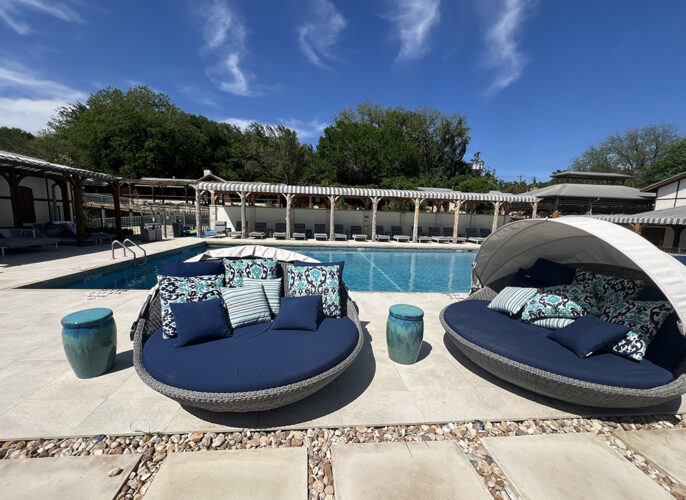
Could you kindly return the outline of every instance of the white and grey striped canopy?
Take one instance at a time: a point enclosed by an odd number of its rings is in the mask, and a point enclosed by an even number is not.
[[[629,224],[664,225],[686,225],[686,206],[680,206],[671,208],[646,212],[629,215],[622,214],[614,215],[594,215],[593,218],[599,219],[619,224]]]
[[[111,182],[119,180],[121,178],[108,174],[81,169],[53,163],[43,160],[0,150],[0,166],[18,167],[26,172],[33,173],[42,173],[46,174],[55,173],[71,175],[77,175],[84,178],[96,179]]]
[[[517,203],[533,203],[537,201],[537,197],[533,196],[507,194],[503,193],[468,193],[441,189],[435,190],[403,190],[313,186],[305,186],[278,184],[232,182],[220,183],[200,182],[197,189],[210,191],[244,193],[260,193],[269,194],[356,197],[368,197],[414,199],[475,201]]]

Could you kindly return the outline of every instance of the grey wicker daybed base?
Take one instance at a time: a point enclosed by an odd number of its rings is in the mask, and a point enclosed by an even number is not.
[[[353,321],[357,329],[358,335],[357,343],[350,354],[342,361],[324,372],[310,378],[287,385],[257,391],[224,393],[202,392],[178,388],[161,382],[153,377],[147,370],[142,361],[143,346],[148,338],[162,326],[159,293],[156,286],[149,293],[136,321],[133,323],[130,336],[133,341],[133,359],[135,370],[143,382],[156,391],[184,405],[216,412],[244,412],[268,410],[284,406],[303,399],[321,389],[331,382],[348,368],[358,356],[364,344],[364,336],[356,304],[350,299],[346,285],[341,281],[341,300],[343,307],[343,314]],[[287,262],[280,261],[279,263],[285,276]],[[284,295],[287,293],[286,280],[284,280]]]

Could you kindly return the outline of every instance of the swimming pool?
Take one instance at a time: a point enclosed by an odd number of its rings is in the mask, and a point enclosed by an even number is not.
[[[471,285],[471,266],[475,255],[474,251],[356,248],[306,247],[284,246],[282,248],[301,253],[324,262],[345,260],[345,265],[343,277],[350,290],[363,291],[432,292],[468,292]],[[149,260],[145,265],[136,267],[132,266],[98,274],[91,274],[57,286],[45,286],[51,288],[102,289],[148,289],[155,285],[157,275],[161,273],[162,262],[170,260],[181,261],[205,251],[204,247],[196,247]]]

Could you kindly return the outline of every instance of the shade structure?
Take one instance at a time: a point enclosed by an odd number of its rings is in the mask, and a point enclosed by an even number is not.
[[[649,277],[671,303],[682,324],[686,324],[686,266],[633,231],[606,221],[580,216],[569,216],[551,219],[532,219],[516,221],[501,227],[486,239],[475,256],[472,279],[474,287],[480,285],[488,286],[517,272],[519,268],[529,268],[539,257],[565,264],[598,264],[624,267],[640,271]]]

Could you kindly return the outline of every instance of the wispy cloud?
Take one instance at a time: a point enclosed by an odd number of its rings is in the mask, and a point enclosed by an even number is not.
[[[202,34],[204,42],[201,53],[208,62],[207,73],[212,80],[221,90],[240,96],[256,95],[250,84],[250,75],[242,68],[242,62],[247,53],[245,42],[247,33],[244,25],[225,1],[221,0],[214,0],[197,9],[198,15],[202,21]]]
[[[527,62],[526,56],[519,50],[518,43],[519,33],[530,9],[534,4],[535,0],[501,0],[502,6],[499,11],[495,22],[486,33],[487,55],[485,66],[495,70],[496,74],[494,81],[489,88],[489,92],[494,93],[504,89],[520,77]]]
[[[9,27],[17,33],[23,35],[30,34],[33,30],[22,18],[26,16],[27,11],[35,11],[61,20],[67,22],[83,22],[83,18],[77,13],[75,9],[65,2],[46,0],[0,0],[0,20],[4,21]]]
[[[386,17],[394,25],[394,37],[400,40],[400,49],[396,61],[407,61],[421,58],[429,49],[428,40],[431,29],[437,25],[440,19],[440,0],[392,0],[392,12]]]
[[[321,67],[326,67],[324,59],[335,60],[333,49],[337,43],[340,32],[345,28],[347,21],[337,8],[328,0],[309,0],[309,18],[306,23],[298,27],[298,34],[300,49],[310,62]]]
[[[317,139],[321,134],[328,124],[315,119],[306,121],[293,118],[276,120],[275,123],[263,123],[258,120],[233,117],[223,119],[223,122],[234,125],[244,130],[248,128],[252,123],[257,122],[262,124],[275,126],[279,124],[297,132],[298,137],[301,141],[308,142],[313,139]]]

